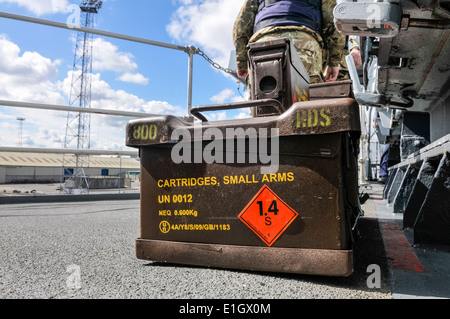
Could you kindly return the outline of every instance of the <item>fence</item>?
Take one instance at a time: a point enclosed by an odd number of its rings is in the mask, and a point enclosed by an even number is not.
[[[199,49],[191,45],[181,46],[117,33],[78,26],[75,26],[64,23],[48,20],[9,13],[0,11],[0,18],[10,19],[64,29],[74,31],[90,33],[102,36],[156,46],[184,52],[188,54],[187,89],[187,112],[186,117],[190,117],[190,111],[192,107],[192,91],[193,69],[193,55],[200,53]],[[134,118],[139,117],[151,117],[160,115],[145,113],[102,109],[86,108],[58,105],[0,100],[0,106],[15,107],[30,108],[61,111],[68,112],[68,111],[75,112],[117,116],[122,116]],[[57,149],[10,147],[0,147],[0,151],[41,152],[63,153],[68,154],[99,155],[137,155],[137,152],[123,151],[113,151],[73,149]]]

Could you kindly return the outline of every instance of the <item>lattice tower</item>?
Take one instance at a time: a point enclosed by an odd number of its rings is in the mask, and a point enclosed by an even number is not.
[[[91,108],[91,88],[92,68],[93,34],[86,32],[77,32],[74,58],[71,85],[69,99],[69,105],[84,108]],[[85,193],[89,193],[89,176],[87,175],[89,166],[89,155],[78,154],[74,156],[75,162],[69,161],[69,155],[63,156],[63,164],[61,181],[64,181],[64,186],[61,185],[61,190],[67,193],[76,194]],[[75,148],[81,150],[90,149],[90,114],[81,112],[68,112],[64,144],[64,148]],[[95,1],[83,0],[80,6],[81,12],[80,23],[82,27],[88,28],[92,28],[94,24],[94,18],[101,7],[103,1]]]

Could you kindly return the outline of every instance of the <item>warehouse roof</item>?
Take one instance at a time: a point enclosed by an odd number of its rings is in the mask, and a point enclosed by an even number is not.
[[[29,167],[61,167],[63,159],[64,158],[65,167],[76,166],[75,161],[75,155],[67,154],[35,153],[7,152],[0,152],[0,166]],[[121,167],[127,169],[140,169],[140,164],[138,159],[130,158],[126,158],[99,156],[90,156],[89,161],[89,167],[96,168],[117,168]]]

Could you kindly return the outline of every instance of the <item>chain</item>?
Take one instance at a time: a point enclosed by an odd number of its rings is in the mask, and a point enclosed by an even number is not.
[[[220,70],[226,73],[235,75],[235,71],[232,70],[228,68],[225,68],[220,65],[216,62],[215,62],[206,55],[201,49],[197,49],[197,50],[195,53],[200,55],[201,56],[209,63],[215,68]],[[238,88],[237,88],[240,95],[244,100],[246,100],[242,93],[241,94],[240,88],[241,82],[239,81],[237,81],[238,85]],[[244,88],[245,90],[245,86],[244,84]]]
[[[225,68],[220,65],[216,62],[215,62],[211,59],[200,49],[198,49],[197,54],[199,54],[201,56],[209,63],[215,68],[227,73],[232,74],[234,73],[234,71],[228,68]]]

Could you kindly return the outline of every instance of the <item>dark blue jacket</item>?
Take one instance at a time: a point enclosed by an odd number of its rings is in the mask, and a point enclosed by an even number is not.
[[[255,18],[254,33],[265,27],[272,26],[285,26],[289,25],[298,26],[306,26],[320,34],[321,29],[321,19],[320,0],[258,0],[259,4],[258,12]]]

